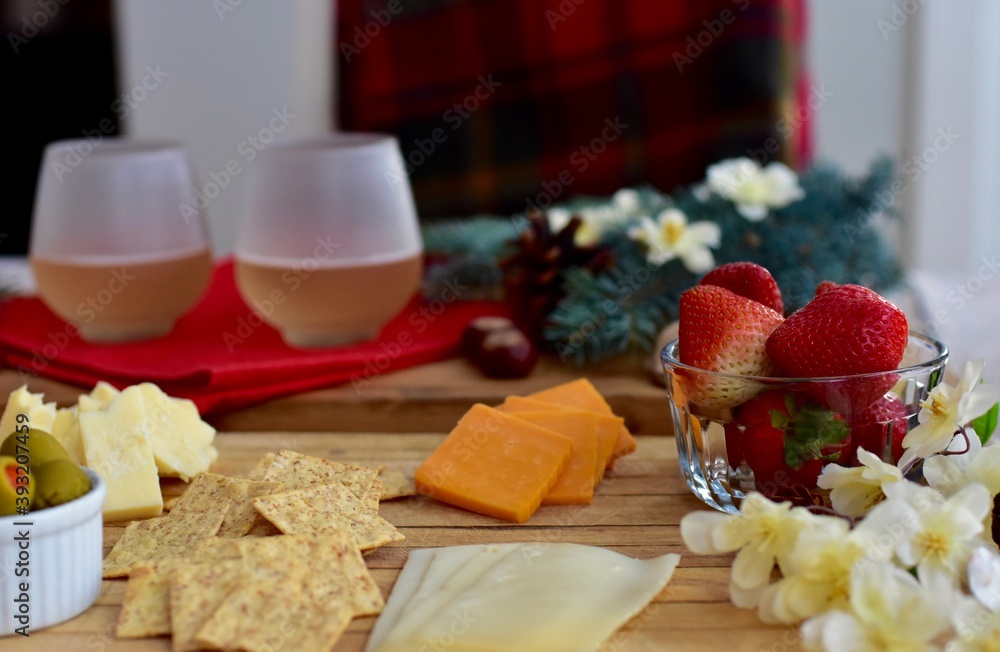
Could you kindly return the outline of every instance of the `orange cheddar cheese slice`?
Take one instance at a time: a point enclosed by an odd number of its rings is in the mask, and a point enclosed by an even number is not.
[[[593,500],[595,481],[595,471],[597,460],[596,414],[577,410],[551,410],[549,411],[519,412],[513,413],[516,417],[533,424],[567,436],[573,439],[572,453],[563,472],[542,501],[541,505],[589,505]]]
[[[528,395],[528,397],[543,401],[591,411],[600,414],[613,415],[612,409],[602,396],[587,378],[581,378],[576,380],[565,383]],[[614,460],[635,451],[636,441],[623,425],[620,431],[614,455]]]
[[[497,408],[502,411],[523,416],[519,413],[557,410],[565,412],[590,414],[595,423],[596,436],[595,485],[601,481],[607,468],[611,461],[623,426],[623,421],[622,417],[600,414],[530,398],[515,396],[510,396]]]
[[[418,492],[450,504],[501,519],[521,523],[531,516],[564,470],[573,450],[573,439],[482,404],[476,404],[466,413],[444,441],[415,471],[415,484]]]

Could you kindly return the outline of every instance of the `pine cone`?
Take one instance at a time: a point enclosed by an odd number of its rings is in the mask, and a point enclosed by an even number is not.
[[[594,246],[580,246],[575,243],[575,234],[583,222],[578,215],[573,215],[567,224],[554,234],[545,213],[531,209],[526,216],[529,223],[514,242],[515,252],[501,261],[506,302],[517,325],[534,341],[540,342],[548,316],[565,294],[562,287],[564,270],[571,267],[585,267],[594,272],[609,268],[612,262],[610,249]]]

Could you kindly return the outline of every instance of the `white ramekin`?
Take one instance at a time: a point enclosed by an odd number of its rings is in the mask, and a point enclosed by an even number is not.
[[[0,636],[13,634],[26,623],[20,617],[22,608],[27,610],[27,634],[67,620],[83,612],[96,600],[101,588],[103,527],[102,512],[106,489],[103,481],[95,471],[83,467],[91,482],[91,490],[80,498],[59,506],[31,512],[28,516],[0,516]],[[20,539],[26,531],[27,543]]]

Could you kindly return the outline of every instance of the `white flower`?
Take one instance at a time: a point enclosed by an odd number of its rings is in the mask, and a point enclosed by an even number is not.
[[[952,618],[957,637],[948,643],[945,649],[949,652],[988,652],[1000,649],[1000,613],[995,613],[988,610],[975,600],[963,598],[954,609]]]
[[[688,270],[696,274],[704,273],[712,269],[716,263],[709,247],[719,247],[721,239],[721,231],[718,225],[712,222],[705,221],[689,224],[684,213],[674,208],[662,210],[654,220],[644,215],[637,225],[628,229],[628,236],[634,240],[645,244],[647,248],[647,259],[651,264],[659,266],[675,258],[679,258]]]
[[[739,515],[702,511],[686,514],[681,521],[681,536],[686,546],[696,554],[720,554],[739,550],[732,567],[732,587],[738,591],[733,600],[740,606],[753,606],[755,595],[768,584],[775,564],[784,565],[801,531],[814,524],[818,518],[803,508],[792,508],[790,502],[775,503],[755,492],[751,492],[743,499]]]
[[[613,217],[612,211],[607,208],[583,209],[572,211],[562,208],[551,208],[546,213],[550,228],[554,232],[558,232],[567,226],[574,215],[578,216],[581,222],[574,235],[574,242],[579,246],[589,246],[597,243],[610,224]]]
[[[922,468],[924,477],[928,485],[946,496],[952,495],[971,483],[982,482],[994,494],[1000,491],[1000,466],[993,472],[994,460],[1000,461],[1000,448],[994,447],[984,449],[978,437],[971,429],[963,429],[964,436],[955,436],[948,448],[949,455],[933,455],[925,460]],[[975,477],[969,475],[973,464],[984,452],[987,456],[976,464]],[[966,452],[957,455],[962,449]]]
[[[783,578],[767,587],[762,593],[758,613],[762,621],[769,623],[794,623],[833,608],[845,608],[848,602],[851,570],[856,561],[864,557],[871,541],[863,532],[850,531],[846,520],[831,517],[829,527],[808,529],[801,533],[783,569]]]
[[[879,457],[859,447],[857,454],[858,458],[862,465],[858,467],[847,468],[834,464],[829,464],[825,466],[817,481],[817,487],[831,490],[830,498],[834,510],[851,518],[863,516],[884,498],[883,488],[884,484],[901,480],[903,475],[898,467],[882,462]]]
[[[966,363],[963,375],[958,385],[953,387],[944,382],[931,390],[927,398],[922,401],[918,419],[919,425],[908,433],[901,442],[905,451],[899,463],[903,469],[917,458],[926,458],[947,448],[958,430],[988,411],[1000,398],[1000,389],[992,385],[979,382],[984,365],[984,360]]]
[[[619,213],[625,216],[630,216],[638,213],[641,209],[641,204],[639,194],[636,190],[628,188],[622,188],[615,193],[612,197],[612,204]]]
[[[753,159],[744,157],[724,160],[708,168],[706,181],[707,187],[717,194],[734,202],[739,213],[749,221],[756,222],[764,219],[770,208],[781,208],[803,198],[805,193],[799,185],[797,175],[783,163],[773,162],[763,168]]]
[[[980,543],[980,535],[983,531],[983,520],[992,508],[992,501],[987,488],[978,484],[972,484],[943,500],[931,489],[907,481],[887,484],[884,488],[887,499],[872,510],[859,528],[881,529],[888,536],[897,558],[907,568],[915,567],[922,581],[943,577],[956,585],[964,572],[971,550]]]
[[[549,208],[546,214],[552,232],[561,231],[569,222],[574,215],[580,218],[581,223],[574,235],[574,243],[580,246],[589,246],[597,243],[610,228],[635,218],[642,209],[639,193],[633,189],[623,188],[616,192],[608,205],[589,207],[572,210],[560,207]]]
[[[961,450],[968,447],[968,452],[958,455],[934,455],[923,462],[923,473],[928,485],[946,496],[950,496],[972,484],[980,484],[986,488],[992,500],[1000,493],[1000,446],[983,447],[977,435],[970,429],[965,429],[965,437],[956,437],[948,450]],[[990,532],[992,512],[984,518],[984,532]]]
[[[851,572],[849,610],[832,610],[805,622],[801,629],[805,649],[826,652],[922,652],[940,649],[932,641],[949,629],[950,604],[955,594],[948,590],[935,590],[922,585],[911,575],[891,563],[857,564]]]

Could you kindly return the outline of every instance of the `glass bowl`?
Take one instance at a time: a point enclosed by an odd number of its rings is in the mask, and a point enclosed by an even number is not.
[[[789,500],[798,505],[819,505],[829,507],[828,493],[815,485],[823,465],[833,462],[846,466],[857,465],[856,450],[861,447],[894,464],[902,453],[901,440],[908,430],[916,426],[920,403],[942,379],[949,352],[944,344],[926,335],[911,333],[901,366],[895,371],[826,378],[788,378],[741,376],[708,371],[683,364],[678,359],[679,344],[676,338],[662,349],[661,356],[681,471],[690,489],[706,504],[723,512],[736,513],[746,492],[755,490],[775,500]]]

